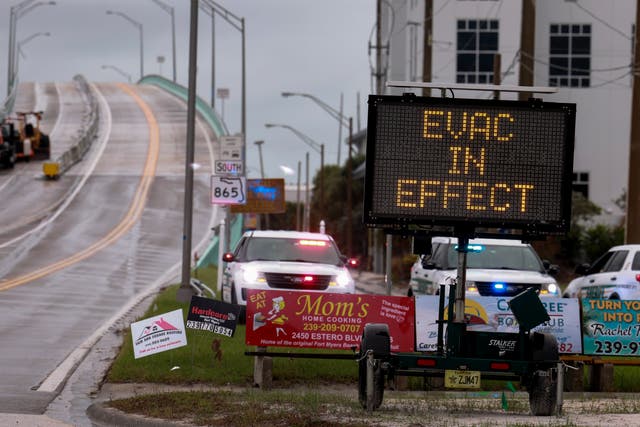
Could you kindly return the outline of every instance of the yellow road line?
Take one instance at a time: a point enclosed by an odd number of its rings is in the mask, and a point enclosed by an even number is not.
[[[148,105],[143,100],[131,87],[124,84],[118,84],[119,88],[132,97],[144,114],[149,127],[149,145],[146,159],[141,178],[135,193],[133,201],[121,222],[100,240],[87,248],[67,258],[36,270],[23,276],[0,282],[0,292],[38,279],[68,267],[89,257],[113,243],[131,229],[140,218],[144,209],[149,190],[155,176],[159,154],[159,127],[156,119]]]

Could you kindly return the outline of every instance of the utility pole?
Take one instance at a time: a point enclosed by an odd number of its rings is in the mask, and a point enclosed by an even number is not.
[[[382,66],[382,52],[381,21],[382,18],[381,13],[381,6],[382,0],[377,0],[376,8],[377,8],[376,14],[377,18],[376,23],[376,94],[380,95],[384,93]]]
[[[493,84],[497,86],[501,85],[501,54],[499,53],[494,54],[493,71]],[[495,100],[500,100],[500,90],[495,90],[493,95]]]
[[[640,169],[638,165],[640,161],[640,117],[640,43],[638,38],[640,35],[640,0],[637,0],[636,8],[634,57],[632,66],[633,78],[633,90],[632,95],[631,118],[630,147],[628,180],[627,203],[625,238],[625,243],[640,243],[640,197]]]
[[[535,0],[522,0],[521,33],[520,58],[519,75],[519,86],[533,86],[534,80],[534,59],[535,37]],[[529,92],[519,92],[518,99],[522,101],[528,100],[533,94]]]
[[[432,82],[432,32],[433,10],[433,0],[425,0],[425,9],[423,27],[423,63],[422,82]],[[431,92],[430,88],[423,88],[422,93],[423,96],[431,96]]]

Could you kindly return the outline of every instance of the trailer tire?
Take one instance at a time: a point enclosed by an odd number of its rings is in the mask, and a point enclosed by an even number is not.
[[[557,391],[557,377],[554,378],[553,372],[550,370],[539,370],[534,372],[529,389],[529,398],[531,413],[536,416],[549,416],[554,414],[556,409]]]
[[[390,336],[387,324],[367,324],[364,329],[360,346],[358,365],[358,395],[361,406],[367,410],[367,367],[369,360],[367,354],[369,350],[373,350],[374,358],[373,362],[374,364],[373,387],[374,391],[373,402],[373,410],[379,408],[383,401],[385,377],[382,365],[384,360],[390,355]]]

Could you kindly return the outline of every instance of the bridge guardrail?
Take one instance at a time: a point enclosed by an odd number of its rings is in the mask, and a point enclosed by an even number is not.
[[[209,125],[213,130],[217,137],[228,135],[229,132],[221,117],[201,97],[196,97],[196,111]],[[137,84],[149,84],[154,85],[170,93],[186,102],[188,99],[188,89],[185,87],[163,77],[158,75],[148,75],[139,80]],[[195,267],[198,268],[208,265],[213,265],[217,266],[218,260],[219,236],[215,235],[207,248],[200,257]],[[242,235],[243,229],[243,218],[242,214],[237,214],[233,219],[230,228],[230,244],[233,248]]]
[[[83,96],[88,109],[83,119],[83,125],[79,133],[77,141],[67,150],[52,162],[45,162],[43,165],[43,172],[46,177],[53,178],[57,178],[82,159],[91,146],[92,143],[96,136],[99,122],[99,107],[95,96],[90,86],[84,76],[80,75],[76,75],[73,79]]]

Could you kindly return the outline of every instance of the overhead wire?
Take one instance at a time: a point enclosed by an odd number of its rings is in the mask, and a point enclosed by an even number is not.
[[[613,31],[619,34],[628,40],[631,40],[632,38],[617,28],[610,24],[587,9],[579,4],[577,0],[569,3],[574,5],[607,27]]]

